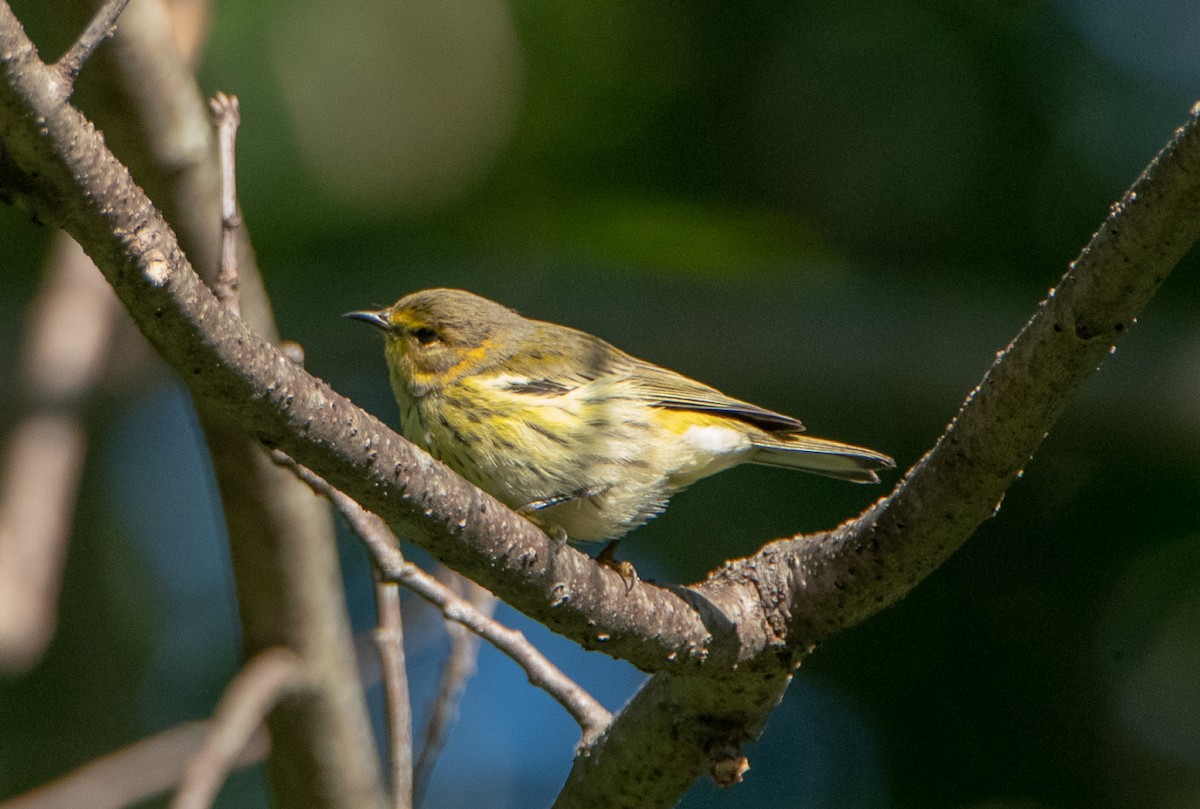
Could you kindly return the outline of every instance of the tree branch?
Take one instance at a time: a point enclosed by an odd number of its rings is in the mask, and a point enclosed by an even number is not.
[[[218,93],[208,102],[217,133],[221,182],[221,263],[213,288],[214,294],[236,315],[240,316],[239,295],[239,279],[237,259],[237,234],[242,222],[237,203],[236,178],[236,133],[240,123],[240,110],[237,97]]]
[[[373,573],[377,621],[374,638],[380,661],[389,749],[390,783],[393,809],[410,809],[413,805],[413,751],[411,702],[407,676],[402,615],[399,588],[396,583],[384,580],[376,568]]]
[[[433,579],[447,588],[457,599],[441,599],[450,648],[444,662],[427,723],[422,746],[413,772],[414,800],[417,806],[422,806],[435,767],[458,714],[458,710],[467,682],[475,674],[481,634],[469,628],[468,624],[479,626],[485,631],[498,629],[489,638],[499,646],[515,634],[508,646],[510,653],[528,673],[531,667],[521,653],[528,649],[538,661],[545,660],[522,634],[506,630],[493,620],[497,600],[492,594],[444,565],[439,565]],[[467,615],[465,623],[451,620],[447,609]],[[565,693],[583,690],[563,675],[563,679],[568,685]],[[433,590],[429,589],[422,596],[435,603],[439,600]],[[588,726],[584,723],[584,735],[588,736]],[[584,697],[591,700],[591,696],[583,692]],[[602,730],[603,724],[594,731]]]

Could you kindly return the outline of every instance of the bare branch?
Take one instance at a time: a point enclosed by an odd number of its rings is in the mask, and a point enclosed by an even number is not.
[[[413,782],[411,708],[405,662],[402,621],[397,583],[384,578],[377,564],[373,569],[377,615],[377,627],[374,634],[381,664],[390,749],[389,755],[393,800],[397,809],[407,809],[413,805]],[[315,493],[328,499],[342,512],[355,532],[370,545],[376,543],[390,547],[401,559],[398,540],[383,522],[313,473],[295,462],[283,453],[275,452],[272,456],[275,462],[289,469]],[[300,348],[297,344],[293,350],[302,352]]]
[[[590,744],[611,721],[611,714],[583,689],[543,656],[520,631],[509,628],[493,620],[417,567],[404,561],[397,566],[395,558],[382,559],[385,573],[440,609],[447,618],[473,631],[510,657],[524,669],[531,684],[545,690],[563,706],[580,725],[583,732],[582,745]]]
[[[302,660],[288,649],[277,648],[263,651],[250,660],[232,680],[216,709],[210,731],[203,745],[187,768],[179,788],[171,804],[172,809],[207,809],[212,803],[228,775],[273,706],[302,685]]]
[[[235,149],[236,132],[240,124],[240,114],[238,98],[218,92],[209,102],[214,124],[217,130],[219,155],[221,170],[221,206],[222,240],[221,264],[213,288],[215,296],[236,315],[240,316],[239,295],[239,278],[237,262],[238,242],[238,230],[242,223],[237,203]]]
[[[377,622],[374,637],[380,660],[389,746],[390,776],[393,804],[398,809],[411,809],[413,802],[413,756],[411,706],[407,676],[399,585],[382,579],[377,568],[373,569]]]
[[[65,89],[64,99],[70,96],[75,81],[84,64],[98,46],[114,33],[117,20],[128,4],[130,0],[106,0],[78,38],[54,66]]]
[[[436,763],[448,737],[449,730],[457,716],[459,703],[467,681],[475,672],[480,637],[460,624],[448,620],[446,626],[450,641],[450,651],[445,661],[427,726],[423,744],[414,771],[414,801],[418,806],[422,804]],[[448,568],[440,566],[437,578],[459,597],[464,599],[488,619],[493,616],[496,600],[492,594]]]
[[[448,587],[406,560],[399,552],[395,536],[380,517],[364,509],[354,500],[333,487],[321,477],[282,453],[275,452],[276,460],[290,468],[315,491],[329,498],[364,542],[373,562],[386,579],[398,582],[440,609],[448,620],[461,624],[482,637],[516,662],[525,670],[531,684],[545,690],[575,718],[583,731],[584,744],[590,743],[611,722],[611,715],[591,696],[542,655],[521,632],[507,628],[487,616]]]
[[[22,795],[0,802],[0,809],[59,809],[85,806],[89,809],[122,809],[142,802],[177,786],[187,763],[202,746],[211,729],[212,720],[181,724],[90,761],[77,769]],[[259,727],[234,763],[234,767],[243,767],[264,760],[269,744],[265,729]]]

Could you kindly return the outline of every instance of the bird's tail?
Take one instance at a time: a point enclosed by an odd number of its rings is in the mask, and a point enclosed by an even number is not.
[[[895,464],[891,457],[867,448],[799,434],[776,435],[754,440],[755,450],[747,460],[752,463],[776,467],[796,469],[858,483],[876,483],[880,481],[876,470],[894,468]]]

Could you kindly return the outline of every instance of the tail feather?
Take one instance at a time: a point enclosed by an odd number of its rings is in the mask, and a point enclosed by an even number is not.
[[[773,436],[753,442],[755,450],[747,460],[752,463],[769,466],[796,469],[858,483],[876,483],[880,481],[876,470],[894,468],[895,464],[891,457],[867,448],[856,446],[835,441],[795,434],[786,436]]]

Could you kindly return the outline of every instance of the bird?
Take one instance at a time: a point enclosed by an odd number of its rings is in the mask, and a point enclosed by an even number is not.
[[[609,542],[601,555],[610,561],[618,540],[664,511],[671,496],[699,480],[744,462],[793,469],[858,483],[878,483],[878,471],[895,467],[892,457],[865,447],[808,436],[800,420],[731,397],[710,386],[628,354],[600,338],[568,326],[527,318],[499,303],[464,290],[437,288],[409,293],[387,308],[349,312],[344,315],[382,330],[391,386],[399,408],[403,436],[556,538],[577,543]]]

